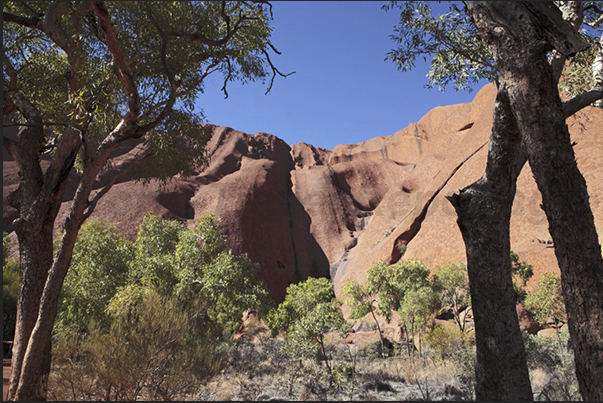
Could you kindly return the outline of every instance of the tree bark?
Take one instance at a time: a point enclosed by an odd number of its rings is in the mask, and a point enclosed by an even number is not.
[[[549,223],[549,231],[554,242],[556,255],[561,273],[563,294],[568,318],[569,332],[573,341],[577,377],[583,400],[603,401],[603,260],[589,200],[586,182],[577,166],[560,99],[550,73],[537,74],[512,93],[511,99],[529,155],[530,165],[543,199],[543,207]],[[531,69],[542,72],[548,66],[543,53],[538,60],[534,60]],[[537,110],[529,108],[538,105]]]
[[[554,48],[561,53],[570,53],[584,50],[573,29],[561,19],[559,10],[549,3],[525,2],[466,2],[480,33],[492,52],[504,86],[508,89],[510,105],[516,120],[532,171],[543,199],[542,205],[549,223],[549,231],[554,241],[556,255],[561,272],[563,294],[567,312],[570,335],[573,341],[577,377],[581,394],[584,400],[603,401],[603,260],[589,200],[586,183],[577,166],[556,81],[547,58],[547,53]]]
[[[511,270],[509,225],[517,178],[527,158],[522,146],[516,122],[510,107],[507,91],[504,85],[499,89],[496,102],[486,170],[481,179],[449,198],[459,216],[457,221],[466,246],[467,266],[476,334],[476,400],[533,400],[524,346],[515,307],[516,295],[513,287]]]

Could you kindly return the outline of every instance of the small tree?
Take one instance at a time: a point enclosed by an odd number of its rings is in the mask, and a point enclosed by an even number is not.
[[[298,284],[292,284],[287,289],[285,300],[275,309],[270,314],[267,322],[274,336],[281,332],[286,333],[286,341],[285,348],[289,354],[295,357],[312,359],[318,362],[323,362],[328,372],[332,376],[332,368],[325,342],[325,333],[333,331],[345,334],[348,325],[341,311],[341,302],[335,298],[333,285],[331,281],[325,278],[310,278]]]
[[[407,343],[408,349],[414,353],[414,349],[410,344],[410,337],[414,339],[414,335],[418,332],[419,338],[419,356],[422,356],[421,341],[421,331],[431,324],[431,316],[437,308],[438,302],[437,295],[431,283],[420,287],[411,289],[406,292],[397,312],[405,327],[407,335]]]
[[[466,309],[470,310],[470,292],[466,266],[462,262],[454,264],[450,264],[436,269],[433,274],[434,289],[437,293],[442,306],[451,307],[452,313],[460,331],[464,332],[466,324],[467,314],[461,318],[461,312]]]
[[[348,297],[345,303],[353,309],[349,315],[349,319],[361,319],[370,313],[376,325],[378,331],[381,349],[381,356],[385,358],[385,349],[382,330],[376,315],[381,314],[377,306],[378,302],[377,298],[378,294],[375,287],[375,283],[370,281],[365,287],[352,279],[347,279],[343,289],[344,296]],[[373,272],[382,270],[387,263],[379,262],[368,268],[369,278],[374,278]]]
[[[134,257],[134,249],[132,243],[125,240],[116,224],[105,223],[94,217],[84,224],[77,239],[69,272],[65,279],[59,303],[56,325],[61,326],[74,326],[79,331],[83,331],[93,320],[100,326],[110,326],[110,321],[105,309],[119,287],[125,285],[129,270],[129,265]]]
[[[533,293],[529,294],[525,300],[526,308],[533,312],[537,321],[541,326],[551,319],[554,321],[555,329],[560,353],[562,353],[562,346],[559,332],[560,322],[565,322],[567,318],[564,301],[562,295],[561,279],[558,273],[546,272],[539,282],[539,289]]]
[[[519,257],[513,250],[510,251],[511,269],[513,280],[513,286],[515,290],[517,297],[517,303],[523,303],[527,297],[527,293],[524,287],[526,286],[527,282],[533,275],[533,269],[532,265],[528,263],[523,261],[519,261]]]
[[[370,267],[367,272],[367,286],[358,285],[355,281],[347,281],[344,291],[350,298],[345,302],[352,307],[352,318],[360,318],[370,313],[377,325],[382,349],[382,357],[385,353],[382,333],[376,315],[383,315],[388,323],[391,322],[393,314],[400,309],[406,293],[411,290],[415,290],[425,286],[430,286],[429,275],[429,270],[422,262],[415,260],[402,260],[393,265],[382,262],[377,262]],[[406,331],[408,339],[408,331]]]

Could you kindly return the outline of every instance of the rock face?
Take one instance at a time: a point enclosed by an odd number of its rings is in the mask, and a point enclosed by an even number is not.
[[[358,144],[337,146],[331,151],[303,143],[290,146],[275,136],[264,133],[252,135],[224,127],[205,125],[212,135],[208,148],[211,158],[209,166],[188,178],[177,178],[165,189],[153,182],[146,186],[127,179],[118,184],[99,202],[94,215],[106,220],[119,223],[125,235],[132,240],[145,213],[152,211],[166,218],[178,219],[190,227],[207,211],[222,218],[231,247],[238,253],[245,252],[261,266],[260,278],[266,282],[276,303],[284,299],[286,287],[309,277],[329,276],[334,281],[336,294],[341,297],[343,284],[348,277],[364,282],[368,268],[374,261],[383,260],[393,263],[402,258],[420,259],[432,269],[441,265],[465,260],[465,251],[453,208],[444,197],[478,180],[485,168],[496,88],[492,84],[484,87],[470,103],[435,108],[417,122],[389,136],[375,138]],[[511,225],[511,246],[520,258],[534,265],[535,274],[527,289],[533,289],[544,271],[558,271],[545,215],[539,206],[541,198],[527,164],[519,178]],[[586,179],[597,227],[603,230],[603,109],[587,108],[568,121],[578,165]],[[18,178],[14,161],[4,153],[4,197],[16,187]],[[4,230],[11,231],[16,212],[4,203],[3,218]],[[64,204],[56,224],[61,224],[68,212]],[[72,198],[73,189],[67,192],[66,199]]]

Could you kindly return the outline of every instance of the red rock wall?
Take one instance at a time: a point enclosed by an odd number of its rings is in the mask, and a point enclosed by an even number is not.
[[[252,135],[224,127],[205,125],[213,137],[208,145],[210,164],[189,178],[177,178],[164,189],[155,181],[146,186],[126,178],[115,186],[99,203],[94,215],[109,221],[118,222],[127,237],[132,239],[144,214],[150,210],[166,218],[180,220],[190,227],[206,212],[211,212],[222,218],[232,248],[238,253],[245,252],[261,266],[260,278],[266,282],[275,301],[283,301],[287,285],[310,277],[329,276],[334,280],[337,295],[341,297],[343,284],[348,277],[364,282],[368,267],[377,260],[394,262],[401,258],[401,245],[407,245],[403,258],[420,259],[433,269],[439,265],[465,260],[465,251],[453,208],[444,197],[480,178],[485,167],[495,94],[494,85],[486,85],[470,103],[435,108],[418,121],[390,136],[378,137],[358,144],[340,145],[329,151],[302,142],[291,147],[275,136],[264,133]],[[539,207],[540,197],[528,165],[519,178],[511,226],[511,246],[520,258],[533,264],[536,273],[528,288],[533,288],[544,271],[558,271],[544,213]],[[603,110],[589,108],[568,120],[578,164],[587,181],[597,228],[603,229],[603,201],[600,195],[603,181]],[[14,162],[4,153],[4,195],[16,187],[18,178]],[[17,212],[4,204],[3,215],[4,229],[9,231]],[[66,217],[67,209],[63,207],[57,225]],[[99,185],[108,178],[100,177]],[[65,197],[72,197],[72,188]]]

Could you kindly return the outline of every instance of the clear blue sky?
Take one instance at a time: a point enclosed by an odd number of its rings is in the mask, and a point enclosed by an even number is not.
[[[266,84],[232,82],[227,88],[229,96],[226,100],[220,89],[223,83],[220,75],[207,78],[205,94],[200,96],[198,106],[203,109],[207,122],[249,133],[266,132],[277,136],[290,145],[302,142],[329,149],[339,144],[359,143],[374,137],[390,135],[418,120],[433,107],[471,101],[477,92],[458,92],[449,87],[443,92],[426,88],[428,65],[419,63],[411,72],[401,73],[391,61],[384,61],[386,54],[395,46],[389,37],[398,19],[398,13],[394,10],[387,12],[381,9],[386,1],[273,1],[272,42],[282,55],[271,54],[271,59],[282,73],[297,72],[286,78],[276,77],[272,90],[265,96]]]

